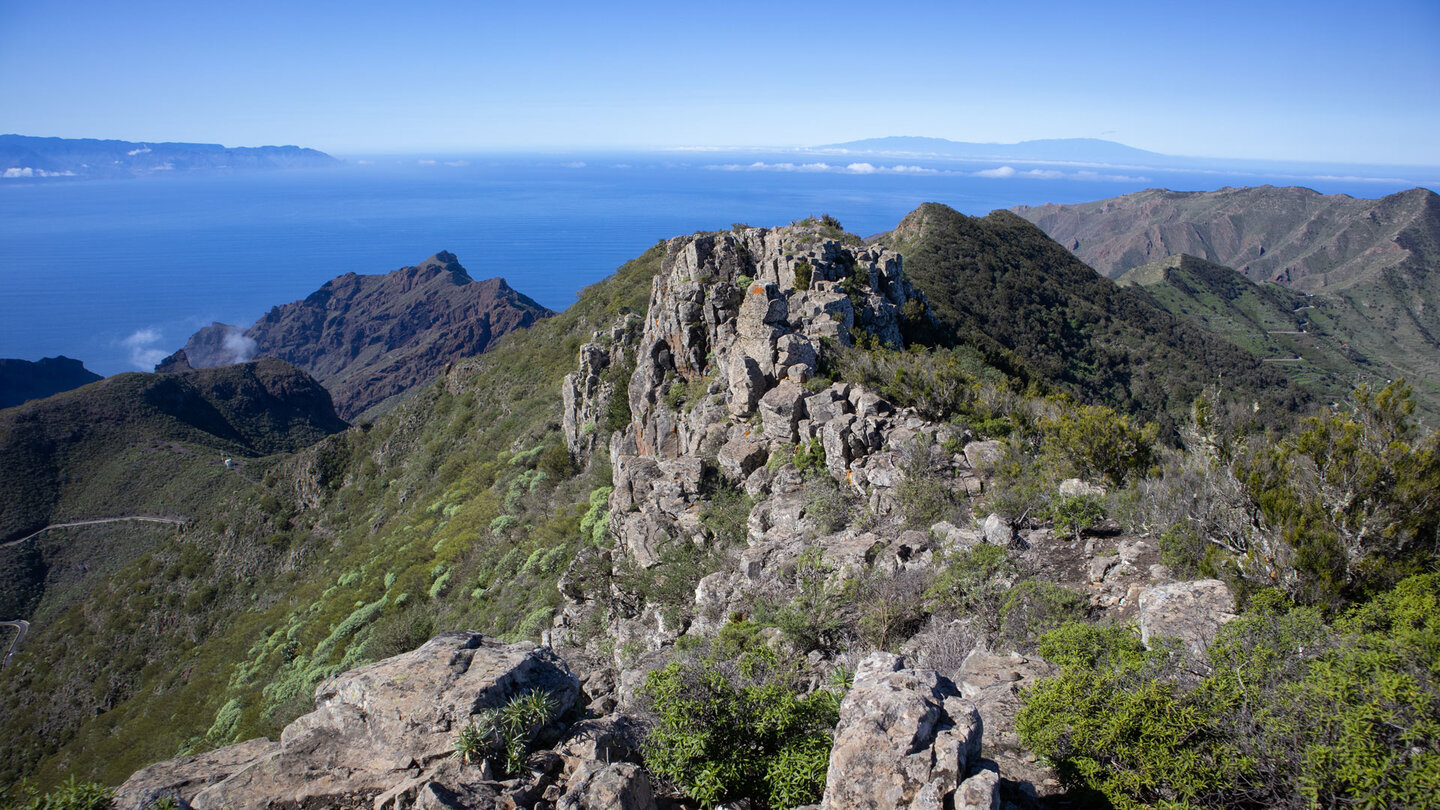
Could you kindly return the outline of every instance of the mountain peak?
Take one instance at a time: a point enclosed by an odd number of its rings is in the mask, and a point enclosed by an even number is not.
[[[184,347],[190,366],[204,367],[264,357],[277,357],[308,371],[331,391],[339,413],[349,419],[390,397],[429,381],[446,363],[483,352],[501,335],[554,313],[511,288],[500,278],[474,282],[455,254],[442,250],[418,264],[381,274],[348,273],[327,282],[305,299],[275,307],[248,329],[216,323],[195,333]]]

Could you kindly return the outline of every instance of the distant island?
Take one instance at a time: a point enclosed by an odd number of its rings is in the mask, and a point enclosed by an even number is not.
[[[341,161],[319,150],[294,146],[227,147],[217,144],[162,142],[133,142],[117,140],[71,139],[0,134],[0,179],[45,178],[67,178],[90,179],[136,177],[165,173],[230,172],[300,168],[323,168],[341,165]]]

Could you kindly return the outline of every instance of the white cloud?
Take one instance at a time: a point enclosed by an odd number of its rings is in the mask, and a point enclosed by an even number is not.
[[[444,163],[446,166],[455,167],[464,167],[470,165],[470,162],[467,160],[457,160]]]
[[[582,161],[574,161],[560,164],[561,167],[566,168],[578,169],[586,167],[586,163]]]
[[[867,162],[858,162],[846,165],[846,170],[853,173],[868,174],[874,173],[878,170],[875,166]]]
[[[221,344],[229,357],[229,362],[234,363],[248,362],[253,359],[258,349],[257,342],[252,338],[246,336],[238,328],[227,331]]]
[[[128,350],[130,362],[135,368],[145,371],[151,371],[154,367],[168,356],[169,352],[155,345],[159,343],[163,338],[162,334],[154,328],[145,328],[136,331],[119,342]]]
[[[417,161],[419,165],[436,165],[437,161],[430,159],[421,159]]]
[[[974,176],[994,178],[1009,178],[1015,176],[1017,173],[1013,167],[1007,165],[992,169],[981,170],[974,172]]]
[[[143,146],[133,150],[128,151],[126,155],[132,156],[136,156],[142,154],[150,153],[152,151],[148,146]]]
[[[0,174],[0,178],[60,177],[63,176],[75,176],[75,172],[68,170],[61,172],[54,172],[42,169],[38,170],[31,167],[11,167],[3,170]]]

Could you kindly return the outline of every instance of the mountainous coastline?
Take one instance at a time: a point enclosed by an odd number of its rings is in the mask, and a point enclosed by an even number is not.
[[[212,367],[262,357],[276,357],[306,370],[330,391],[340,415],[348,419],[434,378],[450,362],[484,352],[499,336],[528,326],[554,313],[514,290],[501,278],[473,281],[454,255],[443,251],[418,264],[381,275],[348,274],[329,281],[305,299],[273,308],[248,329],[217,323],[195,332],[180,351],[163,361],[156,370]]]
[[[326,168],[340,165],[340,161],[318,150],[293,146],[228,147],[215,144],[54,138],[8,134],[0,136],[0,179],[43,178],[93,179],[135,177],[169,173],[235,172],[305,168]]]
[[[60,486],[43,531],[4,548],[6,581],[45,582],[21,605],[30,633],[0,677],[0,729],[26,744],[0,750],[0,782],[78,791],[68,776],[119,786],[120,806],[265,807],[693,807],[744,801],[755,807],[901,808],[931,796],[933,806],[1045,808],[1170,796],[1196,805],[1303,806],[1302,782],[1334,804],[1359,795],[1351,770],[1392,804],[1420,795],[1440,751],[1416,734],[1440,706],[1432,681],[1440,576],[1429,574],[1440,513],[1440,441],[1408,420],[1408,390],[1394,385],[1358,395],[1353,410],[1318,408],[1279,373],[1146,290],[1163,281],[1222,311],[1227,300],[1268,334],[1292,299],[1261,306],[1239,277],[1182,259],[1115,285],[1008,211],[975,218],[926,204],[876,240],[860,239],[827,215],[769,229],[744,226],[662,240],[558,312],[452,363],[371,421],[301,444],[303,429],[216,444],[203,416],[212,394],[151,396],[209,380],[217,397],[243,388],[232,376],[285,371],[296,407],[325,393],[280,360],[122,376],[5,412],[42,461],[74,441],[89,460],[124,456],[128,465],[77,481],[82,468],[36,477]],[[119,454],[80,404],[108,385],[182,408],[185,418],[106,401],[185,434]],[[316,301],[302,325],[359,317],[323,306],[364,281],[345,277]],[[405,274],[413,291],[464,271],[444,254]],[[76,525],[99,514],[138,492],[148,498],[126,524]],[[248,331],[196,338],[196,355],[242,349]],[[225,420],[243,439],[270,407]],[[1117,717],[1139,729],[1119,742],[1103,732]],[[146,465],[145,447],[192,466]]]

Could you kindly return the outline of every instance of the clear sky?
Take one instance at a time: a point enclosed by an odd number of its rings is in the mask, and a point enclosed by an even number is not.
[[[908,2],[870,3],[516,2],[409,0],[330,2],[102,0],[0,0],[0,131],[32,135],[216,142],[232,146],[299,144],[337,153],[681,146],[800,146],[895,134],[997,142],[1060,137],[1098,137],[1169,154],[1440,165],[1440,0],[1145,2]]]

